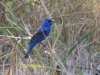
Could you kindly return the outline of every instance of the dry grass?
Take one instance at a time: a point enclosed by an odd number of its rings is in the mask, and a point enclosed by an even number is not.
[[[99,47],[100,41],[99,34],[100,30],[99,29],[100,18],[99,4],[100,1],[84,0],[33,0],[23,0],[25,1],[19,0],[14,1],[12,0],[9,1],[3,0],[0,4],[4,9],[3,12],[4,12],[3,19],[6,19],[1,21],[0,22],[1,25],[0,30],[0,75],[100,75],[100,51]],[[53,25],[51,34],[50,35],[44,42],[46,46],[41,45],[37,44],[34,49],[31,53],[29,59],[24,59],[23,56],[27,49],[29,40],[32,35],[40,25],[42,21],[45,17],[51,17],[57,22]]]

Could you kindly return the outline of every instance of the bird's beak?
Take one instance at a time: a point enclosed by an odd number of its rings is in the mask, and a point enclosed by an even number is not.
[[[56,22],[52,20],[51,22],[51,26],[52,25]]]

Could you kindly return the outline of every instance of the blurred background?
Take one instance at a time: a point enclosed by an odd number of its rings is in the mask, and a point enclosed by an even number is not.
[[[0,0],[0,75],[100,75],[100,28],[99,30],[100,22],[100,1],[98,0]],[[50,35],[47,39],[43,41],[44,45],[40,44],[37,44],[34,48],[30,54],[30,57],[27,59],[24,58],[24,55],[27,50],[28,46],[28,41],[29,43],[30,38],[41,24],[41,23],[46,17],[50,17],[51,14],[52,18],[55,22],[56,23],[52,26],[52,30]],[[47,8],[47,13],[46,11]]]

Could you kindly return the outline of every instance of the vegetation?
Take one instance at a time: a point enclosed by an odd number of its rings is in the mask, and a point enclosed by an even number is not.
[[[99,8],[100,1],[98,0],[1,0],[0,3],[0,54],[0,75],[99,75],[100,73],[100,51],[99,47],[100,41],[99,34],[100,18],[100,6]],[[26,52],[28,47],[28,43],[30,38],[41,24],[42,20],[47,17],[51,17],[50,18],[54,19],[55,23],[52,27],[52,31],[49,37],[47,39],[43,41],[44,45],[42,44],[37,44],[34,48],[30,55],[29,59],[25,59],[24,56],[25,52]]]

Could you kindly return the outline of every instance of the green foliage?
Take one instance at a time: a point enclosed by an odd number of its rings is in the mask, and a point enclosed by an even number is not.
[[[78,74],[79,75],[84,75],[77,69],[75,69]]]
[[[77,43],[78,44],[76,44],[70,48],[70,49],[66,54],[62,60],[63,63],[66,59],[68,55],[69,56],[71,53],[77,46],[79,44],[91,34],[100,26],[98,26],[96,27],[89,32],[80,39]]]

